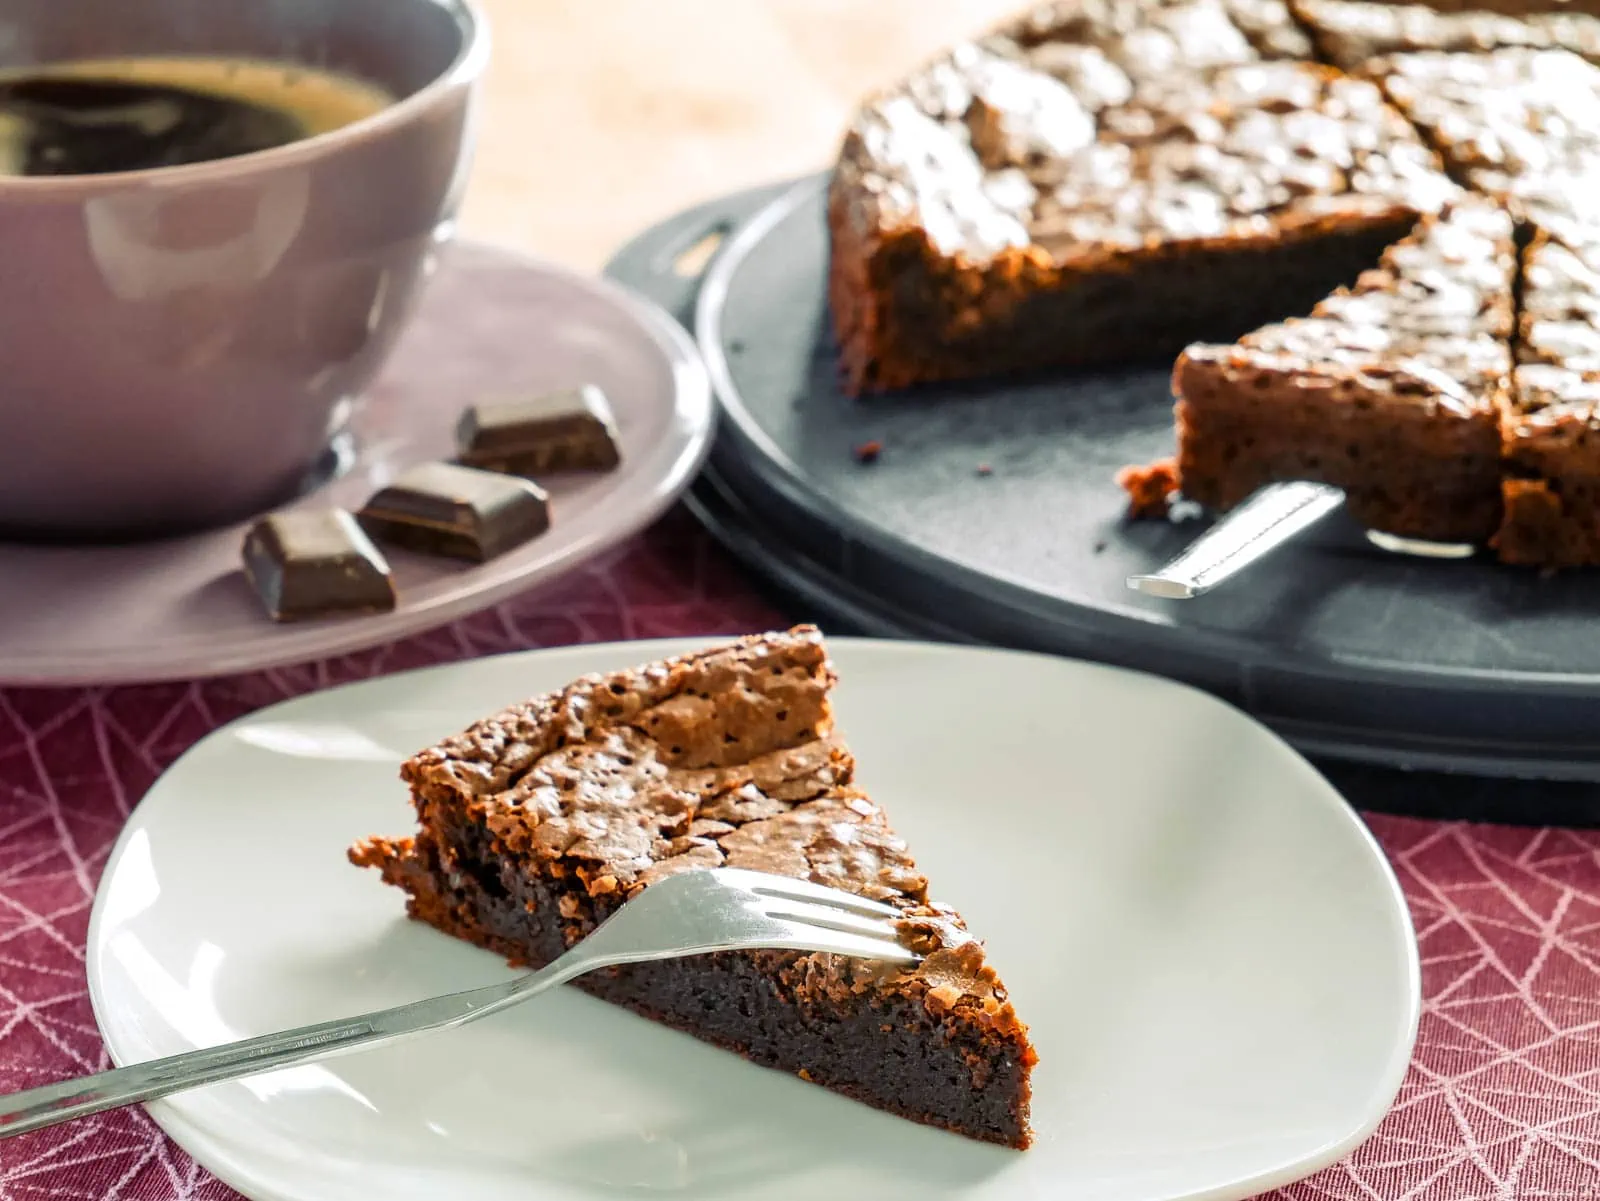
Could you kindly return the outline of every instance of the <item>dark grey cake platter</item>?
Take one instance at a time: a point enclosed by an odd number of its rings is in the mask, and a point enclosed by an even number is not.
[[[1189,601],[1158,600],[1128,590],[1126,576],[1155,570],[1201,532],[1204,523],[1126,523],[1116,469],[1172,452],[1169,363],[1022,382],[931,388],[853,401],[838,391],[825,294],[827,245],[820,177],[705,204],[650,230],[619,253],[607,270],[661,302],[696,330],[723,408],[717,444],[689,503],[719,538],[809,615],[858,632],[984,643],[1073,655],[1154,672],[1211,691],[1264,721],[1320,762],[1358,773],[1372,767],[1493,777],[1570,782],[1579,792],[1539,785],[1563,821],[1600,811],[1600,656],[1600,571],[1543,578],[1484,560],[1443,561],[1387,555],[1337,517],[1213,592]],[[722,240],[705,274],[673,265],[709,235]],[[858,447],[879,444],[876,461],[860,462]]]

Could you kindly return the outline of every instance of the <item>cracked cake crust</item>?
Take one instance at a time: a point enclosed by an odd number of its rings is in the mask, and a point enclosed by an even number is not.
[[[1373,84],[1310,62],[1310,45],[1278,0],[1084,0],[1044,8],[956,49],[862,106],[844,142],[829,193],[830,297],[846,390],[857,394],[937,380],[1159,356],[1198,338],[1232,337],[1265,321],[1305,310],[1336,285],[1350,280],[1424,213],[1436,212],[1455,191],[1435,157]]]

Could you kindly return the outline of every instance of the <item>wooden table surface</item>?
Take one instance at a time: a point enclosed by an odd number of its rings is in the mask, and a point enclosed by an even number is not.
[[[1020,0],[480,0],[489,17],[494,44],[478,156],[461,226],[465,235],[495,240],[584,269],[597,269],[622,241],[662,217],[714,195],[823,167],[831,160],[855,101],[942,48],[1024,6]]]

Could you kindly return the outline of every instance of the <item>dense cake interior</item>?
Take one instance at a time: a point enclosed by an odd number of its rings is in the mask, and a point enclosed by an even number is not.
[[[855,762],[833,727],[829,694],[835,678],[818,633],[803,628],[610,676],[594,677],[490,718],[406,763],[420,828],[414,838],[372,840],[353,849],[351,857],[407,891],[413,917],[535,967],[556,958],[636,892],[676,872],[725,865],[800,877],[886,902],[904,911],[907,935],[926,956],[911,970],[820,954],[732,953],[640,965],[584,976],[579,986],[726,1048],[906,1117],[1012,1147],[1027,1145],[1028,1077],[1035,1055],[1003,985],[955,912],[929,898],[927,881],[876,805],[853,784]]]

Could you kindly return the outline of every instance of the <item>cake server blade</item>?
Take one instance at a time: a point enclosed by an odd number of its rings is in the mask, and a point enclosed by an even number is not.
[[[1330,485],[1306,482],[1268,484],[1216,523],[1176,558],[1156,573],[1128,576],[1126,583],[1130,589],[1165,599],[1188,599],[1200,596],[1237,574],[1341,507],[1345,497],[1344,491]]]

